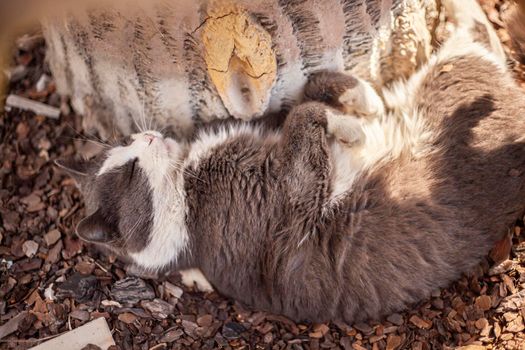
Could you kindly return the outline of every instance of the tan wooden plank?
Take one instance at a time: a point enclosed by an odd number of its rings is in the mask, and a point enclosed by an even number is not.
[[[80,350],[89,344],[97,345],[99,347],[104,350],[115,344],[105,318],[101,317],[96,319],[60,336],[43,343],[30,349],[31,350]]]

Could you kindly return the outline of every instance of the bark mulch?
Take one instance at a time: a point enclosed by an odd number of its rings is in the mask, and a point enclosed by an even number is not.
[[[108,322],[118,349],[206,349],[217,348],[250,349],[411,349],[415,350],[464,348],[472,350],[485,349],[525,349],[525,236],[523,221],[518,220],[506,244],[503,240],[476,272],[459,280],[447,289],[433,293],[431,297],[406,312],[392,315],[380,323],[354,324],[297,324],[281,316],[248,309],[215,293],[205,294],[183,288],[177,274],[154,280],[128,276],[123,265],[111,258],[98,253],[74,237],[73,227],[83,215],[83,206],[80,195],[72,180],[53,167],[52,160],[78,152],[89,153],[97,144],[84,141],[91,136],[82,134],[80,118],[69,112],[68,105],[56,94],[52,79],[44,63],[44,43],[37,37],[20,40],[11,77],[10,93],[28,97],[62,109],[62,116],[56,120],[15,109],[0,114],[0,218],[0,349],[25,349],[70,330],[98,317],[104,317]],[[505,44],[509,43],[508,35],[498,21],[502,1],[487,0],[483,3]],[[503,261],[495,266],[493,260]]]

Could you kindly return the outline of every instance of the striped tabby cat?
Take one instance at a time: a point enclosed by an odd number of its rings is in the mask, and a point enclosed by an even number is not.
[[[304,85],[312,72],[324,69],[352,72],[379,85],[398,77],[410,75],[418,65],[427,59],[431,51],[431,37],[429,29],[434,27],[437,14],[435,0],[180,0],[176,1],[156,0],[122,4],[118,2],[95,10],[72,9],[66,15],[44,21],[45,36],[49,47],[48,57],[60,93],[71,96],[73,105],[84,118],[86,129],[97,129],[107,138],[114,130],[119,134],[128,134],[152,123],[158,128],[169,128],[178,136],[188,136],[199,123],[232,117],[245,120],[289,108],[298,102]]]

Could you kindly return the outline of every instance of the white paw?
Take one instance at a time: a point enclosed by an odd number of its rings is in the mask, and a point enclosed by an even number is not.
[[[328,109],[326,110],[327,126],[327,132],[331,135],[339,142],[349,147],[352,147],[360,145],[364,142],[365,135],[362,129],[362,121],[358,118],[349,115],[333,113],[335,112]]]
[[[384,114],[384,105],[382,100],[373,88],[366,82],[358,78],[358,83],[354,88],[346,90],[339,98],[339,102],[344,106],[345,113],[363,117],[371,118],[380,116],[380,115]]]
[[[195,287],[198,291],[205,292],[213,292],[213,288],[201,271],[198,269],[189,269],[185,270],[178,271],[181,274],[182,282],[186,287],[191,288]]]

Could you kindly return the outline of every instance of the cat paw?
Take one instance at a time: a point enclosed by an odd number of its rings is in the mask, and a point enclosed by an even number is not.
[[[365,135],[362,127],[362,123],[360,119],[350,115],[336,113],[334,110],[326,109],[327,129],[328,136],[333,136],[336,141],[349,147],[355,147],[364,143]]]
[[[312,74],[306,84],[304,94],[306,99],[323,102],[336,109],[344,113],[358,117],[371,118],[379,116],[384,113],[384,105],[382,100],[370,84],[363,80],[356,77],[339,72],[333,72],[324,71]]]
[[[348,114],[354,115],[367,118],[373,118],[381,116],[385,111],[383,101],[371,86],[367,83],[359,79],[358,78],[358,83],[354,88],[348,89],[339,97],[339,101],[343,107],[343,111]]]
[[[182,283],[189,288],[194,288],[201,292],[213,292],[214,290],[212,286],[203,274],[199,269],[188,269],[179,271],[182,279]]]

